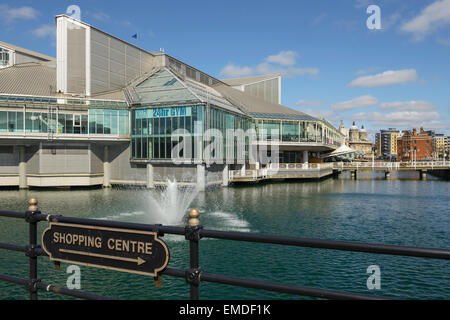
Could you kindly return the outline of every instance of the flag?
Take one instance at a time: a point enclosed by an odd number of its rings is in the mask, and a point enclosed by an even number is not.
[[[138,36],[137,33],[133,35],[132,38],[137,39]]]

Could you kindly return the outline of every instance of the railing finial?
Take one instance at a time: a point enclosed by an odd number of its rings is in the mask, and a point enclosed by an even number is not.
[[[39,201],[35,198],[33,197],[29,199],[29,204],[28,211],[29,211],[33,212],[38,211],[38,206],[37,208],[38,202]]]
[[[189,225],[191,226],[195,226],[199,225],[200,222],[198,218],[199,216],[199,210],[195,208],[191,208],[189,211]]]

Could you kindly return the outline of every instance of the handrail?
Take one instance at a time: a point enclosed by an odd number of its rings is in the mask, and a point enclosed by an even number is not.
[[[168,267],[159,274],[164,275],[185,278],[191,289],[191,299],[198,299],[198,290],[201,282],[211,282],[271,291],[288,293],[319,298],[336,299],[389,299],[379,296],[358,294],[347,292],[280,283],[257,279],[242,278],[208,273],[203,271],[198,265],[199,257],[198,241],[204,238],[209,238],[260,243],[335,250],[415,257],[450,260],[450,250],[442,249],[379,244],[306,238],[242,232],[205,229],[201,226],[192,223],[192,214],[188,226],[169,226],[134,223],[70,217],[48,214],[43,214],[35,208],[25,212],[0,211],[0,217],[24,219],[30,224],[30,245],[26,246],[6,243],[0,243],[0,249],[11,250],[25,253],[30,258],[30,270],[36,269],[30,273],[30,278],[26,279],[0,274],[0,280],[25,286],[30,292],[30,299],[37,299],[37,291],[41,290],[84,299],[112,299],[110,298],[86,292],[64,288],[42,283],[37,277],[37,256],[48,256],[41,247],[34,242],[36,237],[37,223],[43,221],[107,227],[131,230],[136,230],[157,232],[161,237],[166,234],[183,235],[190,244],[190,268],[183,270]]]

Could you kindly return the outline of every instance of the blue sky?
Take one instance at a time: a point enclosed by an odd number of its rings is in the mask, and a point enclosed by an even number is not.
[[[318,116],[323,116],[338,127],[341,118],[348,127],[354,120],[360,127],[362,123],[372,133],[381,128],[394,127],[405,129],[422,126],[450,135],[450,0],[391,0],[241,1],[121,1],[12,1],[4,2],[0,2],[0,40],[53,56],[56,55],[54,15],[65,13],[68,6],[77,4],[81,10],[81,20],[150,51],[158,51],[163,47],[165,52],[218,78],[225,78],[272,73],[282,73],[282,104]],[[370,4],[380,7],[381,29],[370,30],[366,23],[372,12],[365,12]],[[138,39],[131,38],[137,32]]]

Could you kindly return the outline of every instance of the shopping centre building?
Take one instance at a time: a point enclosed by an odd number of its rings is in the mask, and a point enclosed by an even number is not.
[[[162,52],[150,52],[128,43],[94,27],[64,15],[56,16],[57,34],[56,58],[51,57],[0,41],[0,186],[17,186],[21,188],[102,185],[107,188],[114,184],[141,185],[151,188],[170,179],[188,185],[198,185],[202,189],[210,185],[228,185],[229,171],[264,168],[268,161],[293,164],[313,162],[321,158],[322,154],[336,150],[344,141],[344,136],[329,122],[281,105],[281,77],[276,75],[220,80]],[[245,133],[243,137],[236,135],[227,140],[230,134],[240,131]],[[177,150],[178,161],[174,161],[174,150]]]

